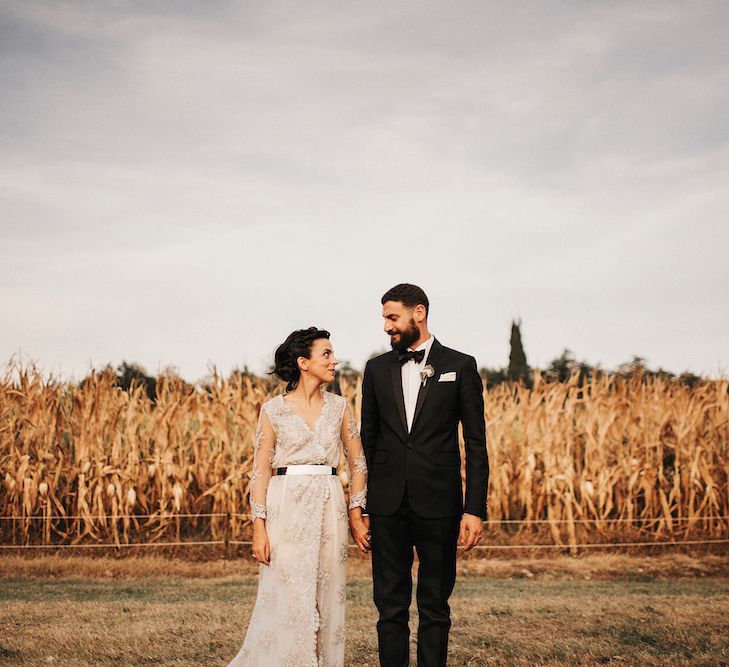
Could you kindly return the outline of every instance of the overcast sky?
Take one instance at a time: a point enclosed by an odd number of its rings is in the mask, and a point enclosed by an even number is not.
[[[729,4],[722,2],[268,2],[37,2],[18,0],[0,2],[0,365],[19,352],[49,373],[75,379],[106,363],[139,362],[151,373],[172,365],[189,381],[204,378],[213,363],[223,372],[246,365],[260,372],[270,363],[272,351],[292,329],[314,325],[332,330],[336,354],[357,367],[388,342],[381,328],[380,296],[396,282],[416,282],[431,297],[431,329],[444,344],[473,354],[482,367],[508,363],[510,320],[520,317],[528,363],[542,367],[568,347],[581,359],[610,368],[639,354],[653,367],[715,375],[729,373]]]

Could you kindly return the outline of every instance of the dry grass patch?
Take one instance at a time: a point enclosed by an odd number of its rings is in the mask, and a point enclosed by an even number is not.
[[[508,561],[460,561],[461,574],[452,599],[453,625],[449,665],[524,666],[598,665],[701,666],[729,664],[729,584],[723,564],[675,556],[650,563],[617,555],[610,557]],[[255,566],[245,561],[226,563],[191,563],[149,558],[140,559],[31,559],[2,559],[0,583],[0,665],[58,665],[80,667],[95,665],[225,665],[239,649],[253,605],[257,583]],[[357,667],[377,665],[375,628],[376,614],[372,603],[368,561],[351,559],[348,589],[346,664]],[[487,576],[473,576],[476,566]],[[674,577],[675,572],[695,575]]]
[[[678,554],[644,557],[621,554],[590,554],[583,557],[558,556],[539,558],[458,558],[458,576],[479,576],[491,578],[567,579],[723,577],[729,579],[729,559],[724,555],[701,556]],[[174,559],[150,555],[118,557],[66,556],[57,555],[28,557],[13,555],[0,555],[0,577],[33,578],[69,578],[77,577],[107,579],[167,578],[172,577],[189,579],[204,578],[210,579],[231,576],[255,576],[258,566],[246,557],[231,560],[191,561],[184,558]],[[348,567],[349,578],[370,578],[370,560],[352,552]]]

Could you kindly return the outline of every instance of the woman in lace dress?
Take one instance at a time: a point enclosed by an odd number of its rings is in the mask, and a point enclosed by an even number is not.
[[[276,351],[274,373],[287,383],[287,393],[265,402],[261,409],[255,443],[250,498],[253,519],[253,557],[261,563],[257,598],[243,646],[228,667],[341,667],[344,663],[346,564],[348,552],[348,523],[359,550],[369,552],[369,529],[361,514],[366,502],[367,467],[355,421],[345,399],[320,388],[333,380],[337,362],[327,332],[313,328],[294,331]],[[343,449],[348,462],[350,498],[347,510],[341,483],[336,471]]]

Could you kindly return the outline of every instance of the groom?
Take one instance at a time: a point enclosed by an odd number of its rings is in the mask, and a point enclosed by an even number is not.
[[[467,552],[482,538],[482,522],[486,516],[486,495],[489,469],[486,451],[483,388],[474,358],[441,345],[428,331],[429,300],[421,288],[410,284],[398,284],[382,296],[384,331],[389,335],[393,350],[369,361],[365,369],[362,394],[362,438],[369,469],[367,510],[370,518],[374,596],[379,615],[377,626],[381,667],[407,666],[409,658],[409,611],[412,589],[413,547],[419,558],[417,597],[419,616],[417,659],[418,667],[445,667],[451,610],[447,602],[455,584],[457,542],[459,537]],[[465,446],[465,502],[463,494],[458,436],[458,423],[462,423]]]

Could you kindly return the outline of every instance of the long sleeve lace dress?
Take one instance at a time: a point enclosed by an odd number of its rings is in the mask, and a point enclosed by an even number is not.
[[[263,403],[256,435],[250,497],[252,515],[265,519],[271,550],[270,566],[260,565],[257,598],[243,646],[228,667],[341,667],[344,663],[346,564],[348,552],[348,520],[342,485],[337,475],[292,475],[272,476],[272,468],[302,464],[316,464],[337,467],[344,448],[349,470],[349,508],[366,506],[367,466],[359,434],[346,399],[324,391],[322,411],[313,428],[293,410],[282,395]]]

